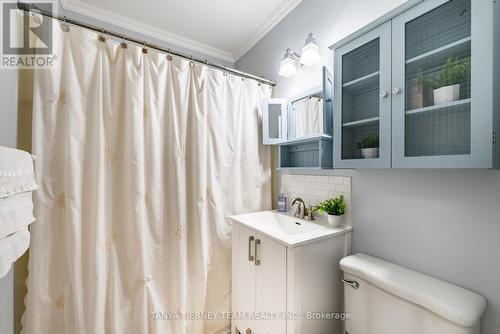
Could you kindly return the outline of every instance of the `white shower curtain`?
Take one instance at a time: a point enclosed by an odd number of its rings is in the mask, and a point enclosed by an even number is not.
[[[187,312],[230,312],[230,214],[270,208],[270,151],[259,143],[260,98],[270,96],[271,87],[237,77],[175,57],[169,61],[166,55],[154,52],[142,53],[141,48],[130,45],[124,49],[113,41],[99,42],[95,33],[72,26],[70,32],[55,30],[60,69],[40,70],[35,73],[33,152],[36,156],[36,177],[40,187],[35,198],[35,215],[37,219],[32,228],[27,299],[23,323],[24,334],[123,334],[170,333],[174,334],[229,333],[229,320],[221,313],[192,314]]]

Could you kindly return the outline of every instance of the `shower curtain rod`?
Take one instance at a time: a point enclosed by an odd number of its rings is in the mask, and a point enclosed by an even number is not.
[[[29,12],[34,12],[53,19],[69,24],[82,27],[90,30],[130,42],[147,48],[152,49],[183,58],[226,72],[239,77],[255,80],[261,83],[276,87],[277,82],[257,76],[221,65],[208,61],[208,59],[202,59],[194,57],[191,55],[187,55],[169,48],[166,49],[160,46],[144,41],[100,27],[85,23],[81,21],[68,18],[65,16],[55,15],[49,11],[43,10],[31,3],[18,2],[18,9]]]

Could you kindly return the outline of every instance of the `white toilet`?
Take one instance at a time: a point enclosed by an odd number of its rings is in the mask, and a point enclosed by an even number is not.
[[[350,314],[350,319],[345,321],[345,333],[352,334],[480,334],[480,320],[486,308],[486,301],[482,296],[460,287],[365,254],[357,254],[345,258],[340,261],[340,265],[344,273],[344,287],[345,311]]]

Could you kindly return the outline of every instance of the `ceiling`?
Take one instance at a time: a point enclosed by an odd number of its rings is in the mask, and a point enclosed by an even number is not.
[[[302,0],[140,0],[61,0],[62,6],[66,9],[132,30],[179,46],[233,63],[254,45],[293,9],[299,4]]]

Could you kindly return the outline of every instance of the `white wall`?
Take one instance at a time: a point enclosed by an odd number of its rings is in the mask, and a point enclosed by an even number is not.
[[[17,72],[13,70],[0,70],[0,146],[16,147],[17,106]],[[4,278],[0,279],[0,333],[10,334],[14,332],[13,298],[14,293],[13,286],[13,271],[11,270]]]
[[[488,308],[482,322],[482,334],[497,334],[500,327],[500,267],[498,257],[500,253],[500,171],[487,170],[367,170],[311,172],[315,174],[352,176],[352,200],[353,250],[374,255],[454,283],[482,294],[488,301]],[[401,4],[401,0],[374,1],[370,0],[303,0],[303,2],[242,58],[236,64],[239,69],[259,74],[278,81],[277,96],[288,97],[314,86],[320,84],[320,68],[324,63],[332,70],[332,54],[327,47],[372,20]],[[299,51],[309,30],[317,35],[322,54],[322,63],[310,68],[303,68],[295,77],[284,79],[277,76],[280,58],[288,46]]]

